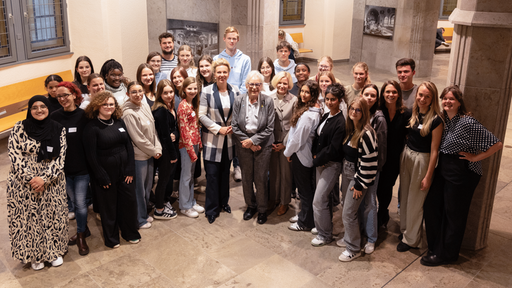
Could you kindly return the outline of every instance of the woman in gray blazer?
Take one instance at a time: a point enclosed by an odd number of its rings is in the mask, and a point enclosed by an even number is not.
[[[275,111],[274,142],[272,145],[272,150],[270,164],[270,173],[269,207],[273,209],[275,203],[280,203],[277,213],[278,216],[284,215],[288,210],[288,206],[291,201],[292,183],[292,179],[291,164],[283,154],[285,148],[284,144],[290,129],[290,121],[293,114],[294,106],[297,101],[296,97],[288,91],[293,87],[292,77],[288,72],[282,71],[273,77],[271,85],[277,88],[268,95],[273,98]]]
[[[229,199],[229,178],[231,161],[234,155],[234,143],[232,135],[233,131],[231,126],[234,100],[240,93],[237,87],[227,83],[230,71],[229,61],[221,58],[213,62],[212,69],[216,82],[203,88],[200,96],[199,119],[202,124],[202,134],[204,165],[207,180],[206,189],[205,213],[210,224],[214,222],[221,209],[231,214],[231,209],[228,203]]]
[[[261,93],[264,77],[257,71],[251,71],[248,75],[245,81],[247,93],[235,99],[233,110],[232,129],[236,137],[236,152],[239,159],[242,173],[242,183],[245,201],[247,205],[247,209],[244,214],[244,220],[250,220],[258,211],[258,224],[264,224],[267,219],[266,213],[268,200],[267,183],[270,159],[274,137],[273,133],[275,112],[273,99],[271,97]],[[256,193],[254,192],[253,183],[256,187]]]

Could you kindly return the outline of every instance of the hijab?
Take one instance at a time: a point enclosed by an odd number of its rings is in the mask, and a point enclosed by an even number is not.
[[[44,120],[37,120],[32,116],[31,109],[35,102],[40,101],[50,109],[50,101],[45,96],[37,95],[31,98],[28,103],[27,117],[23,122],[25,133],[31,138],[41,143],[38,155],[37,162],[41,162],[43,160],[52,160],[52,158],[59,156],[61,147],[60,146],[60,137],[63,126],[54,120],[50,119],[49,114]]]

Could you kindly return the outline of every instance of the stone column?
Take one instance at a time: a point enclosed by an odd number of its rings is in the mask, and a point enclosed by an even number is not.
[[[396,75],[395,63],[398,60],[405,57],[414,59],[416,63],[416,76],[421,77],[427,77],[431,74],[435,44],[435,38],[440,4],[440,0],[354,0],[350,58],[350,62],[355,62],[362,61],[367,63],[371,69],[376,68],[387,70]],[[396,12],[394,36],[392,40],[385,39],[374,36],[367,35],[363,35],[363,30],[365,15],[365,6],[368,5],[390,7],[396,8]]]
[[[451,52],[448,76],[448,85],[456,84],[462,89],[467,107],[481,123],[503,141],[504,140],[511,98],[512,70],[512,2],[497,0],[475,0],[471,1],[459,1],[458,6],[450,16],[450,20],[454,24],[454,37]],[[473,199],[466,229],[463,247],[475,250],[483,248],[487,245],[487,241],[502,151],[483,161],[484,174],[475,192]]]
[[[237,47],[251,58],[252,69],[256,71],[259,60],[264,56],[268,56],[273,59],[276,58],[276,53],[275,48],[277,44],[277,31],[279,27],[279,2],[274,0],[220,0],[220,6],[219,29],[219,50],[225,49],[222,40],[225,28],[229,26],[234,26],[239,30],[240,36],[240,40]]]

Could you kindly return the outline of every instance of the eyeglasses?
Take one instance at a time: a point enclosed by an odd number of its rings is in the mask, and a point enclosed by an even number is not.
[[[331,66],[322,65],[318,66],[322,69],[329,69],[330,67]]]
[[[261,83],[248,83],[249,87],[256,87],[257,88],[261,86],[263,84]]]
[[[48,107],[44,105],[40,105],[42,106],[32,106],[31,109],[32,111],[36,111],[40,109],[40,110],[44,110],[48,109]]]
[[[358,108],[356,108],[350,107],[349,111],[351,112],[355,112],[357,114],[362,113],[362,110]]]
[[[115,107],[115,103],[105,103],[101,105],[102,107],[106,108]]]
[[[66,98],[70,96],[71,95],[73,94],[69,93],[68,94],[58,95],[57,96],[58,99]]]

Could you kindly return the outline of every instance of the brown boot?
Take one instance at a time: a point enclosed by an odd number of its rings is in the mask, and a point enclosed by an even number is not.
[[[290,206],[286,205],[280,205],[278,209],[277,214],[279,216],[286,214],[287,210],[288,212],[288,207]]]
[[[69,246],[75,245],[77,242],[77,234],[74,235],[69,238],[68,245]],[[92,236],[91,235],[91,233],[87,225],[86,228],[84,232],[85,236],[86,237]]]
[[[86,242],[85,232],[80,232],[82,233],[77,233],[77,240],[76,242],[78,249],[79,254],[83,256],[88,254],[89,252],[89,248]]]

